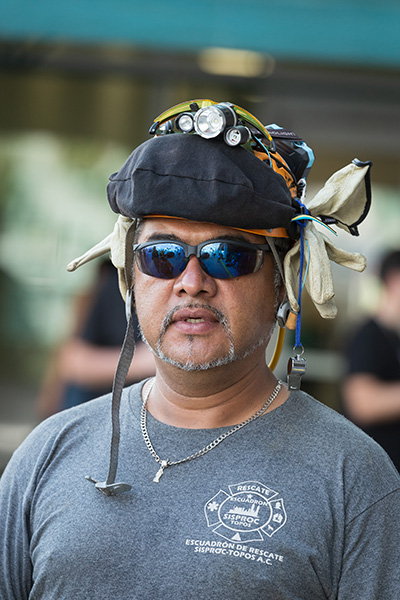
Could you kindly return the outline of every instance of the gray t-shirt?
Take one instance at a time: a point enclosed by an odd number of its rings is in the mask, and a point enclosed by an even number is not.
[[[115,497],[106,497],[85,479],[85,474],[104,481],[108,467],[110,427],[110,396],[104,397],[56,415],[38,426],[15,453],[0,482],[0,600],[84,600],[101,598],[153,600],[157,599],[280,600],[398,600],[400,596],[400,477],[381,448],[347,420],[302,392],[293,392],[285,403],[233,434],[204,456],[167,469],[158,484],[152,480],[159,467],[145,445],[140,429],[141,385],[137,384],[124,391],[121,409],[121,445],[117,480],[130,483],[133,490]],[[227,429],[188,430],[165,425],[148,415],[148,429],[153,445],[162,459],[178,460],[196,452]]]

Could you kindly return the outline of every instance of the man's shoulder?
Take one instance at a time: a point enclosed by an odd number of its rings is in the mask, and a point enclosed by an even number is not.
[[[330,443],[334,452],[365,453],[372,453],[378,455],[387,456],[379,444],[357,426],[338,411],[328,406],[319,400],[304,392],[300,391],[292,393],[292,404],[293,420],[301,421],[304,432],[304,434],[312,438],[321,440],[321,442],[326,448]]]
[[[303,413],[305,417],[312,418],[311,423],[335,427],[343,428],[343,427],[362,432],[352,423],[338,411],[324,403],[322,399],[321,400],[302,390],[292,391],[290,395],[293,410]]]
[[[68,441],[71,437],[77,445],[79,440],[102,439],[111,432],[111,417],[112,395],[111,393],[62,411],[46,419],[37,425],[14,453],[13,460],[24,457],[24,463],[27,456],[37,457],[40,453],[47,453],[57,444]],[[122,417],[130,410],[129,406],[132,399],[140,395],[141,384],[135,384],[124,389],[122,394],[120,412]]]
[[[52,430],[59,431],[72,426],[75,424],[83,423],[88,419],[96,421],[101,420],[104,414],[109,409],[111,401],[111,394],[107,394],[91,400],[61,411],[46,419],[37,426],[34,431],[38,430],[40,431],[44,430],[50,433]]]
[[[315,480],[327,481],[349,501],[349,518],[355,517],[371,506],[396,492],[400,495],[400,476],[388,455],[379,444],[341,414],[303,392],[293,392],[291,400],[291,421],[287,424],[289,432],[286,437],[286,442],[291,448],[291,454],[296,453],[304,473],[309,477],[312,472]],[[399,504],[398,496],[395,502]]]

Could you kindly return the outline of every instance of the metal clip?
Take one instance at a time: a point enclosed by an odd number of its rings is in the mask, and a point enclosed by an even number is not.
[[[125,483],[114,483],[100,482],[96,480],[90,476],[85,476],[86,479],[94,484],[96,488],[102,492],[107,496],[114,496],[121,493],[128,491],[132,489],[130,485]]]
[[[294,351],[301,349],[297,354],[289,359],[287,369],[287,381],[289,390],[300,390],[301,380],[302,376],[306,373],[306,359],[301,357],[304,352],[304,348],[302,346],[299,348],[294,347]]]

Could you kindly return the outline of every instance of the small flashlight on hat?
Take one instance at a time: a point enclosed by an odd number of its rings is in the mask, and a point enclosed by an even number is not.
[[[194,117],[193,113],[186,112],[177,116],[175,120],[175,124],[177,129],[183,133],[191,133],[194,129]]]
[[[246,127],[241,125],[237,125],[239,126],[232,127],[226,130],[224,134],[224,139],[226,143],[230,146],[235,146],[247,143],[250,140],[251,134],[250,130]]]
[[[220,104],[202,108],[194,115],[194,126],[197,134],[207,139],[216,137],[230,127],[236,125],[237,121],[237,116],[232,106],[226,103],[220,103]]]

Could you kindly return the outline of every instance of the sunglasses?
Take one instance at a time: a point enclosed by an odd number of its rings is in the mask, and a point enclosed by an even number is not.
[[[172,279],[178,277],[185,269],[191,256],[195,256],[198,260],[202,269],[210,276],[217,279],[228,279],[250,274],[259,270],[264,263],[264,252],[271,250],[268,244],[261,245],[238,241],[232,241],[224,239],[207,240],[195,246],[178,241],[164,240],[151,241],[134,245],[133,249],[138,267],[143,274],[162,279]]]

